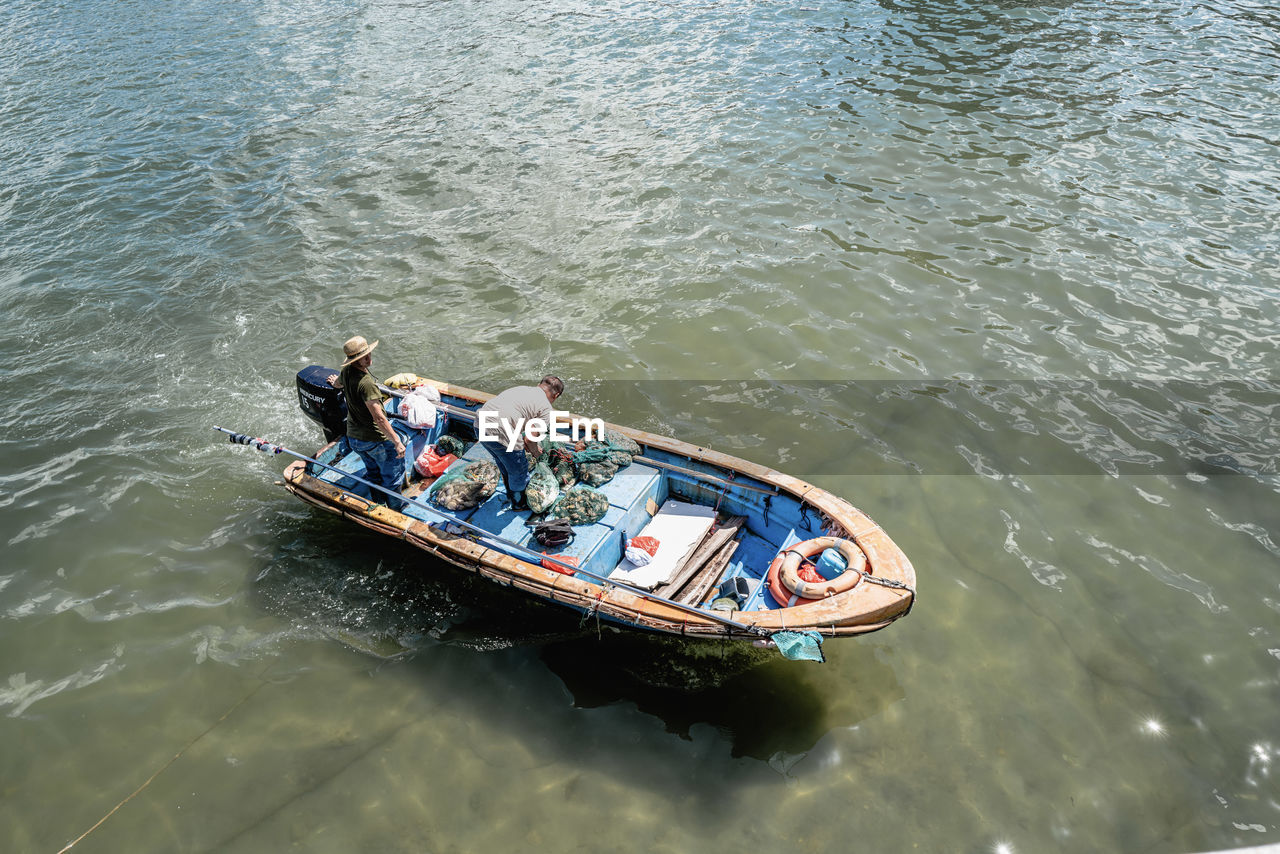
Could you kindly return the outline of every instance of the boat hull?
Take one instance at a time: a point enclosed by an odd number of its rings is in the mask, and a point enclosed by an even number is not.
[[[824,522],[823,532],[853,540],[867,556],[868,575],[852,589],[821,600],[804,601],[788,607],[766,598],[769,607],[709,615],[704,607],[680,607],[614,584],[558,572],[503,550],[453,526],[413,517],[365,499],[308,471],[308,465],[300,461],[289,466],[284,473],[284,487],[305,502],[348,519],[375,532],[399,539],[448,563],[533,596],[624,627],[689,638],[730,639],[760,642],[773,632],[811,630],[832,638],[879,631],[909,612],[915,598],[916,574],[905,554],[871,518],[845,500],[804,481],[742,459],[659,435],[615,425],[606,425],[640,443],[643,460],[673,478],[686,478],[694,489],[708,489],[720,501],[763,499],[766,525],[770,508],[799,507],[807,523],[811,512]],[[472,411],[492,395],[444,383],[432,382],[456,415]],[[716,618],[730,616],[736,627]]]

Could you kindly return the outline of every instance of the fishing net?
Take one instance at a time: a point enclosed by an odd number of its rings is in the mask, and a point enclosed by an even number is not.
[[[560,485],[555,475],[546,462],[542,461],[536,464],[529,482],[525,490],[525,498],[530,510],[535,513],[542,513],[554,504],[560,496]]]
[[[573,461],[578,480],[592,486],[599,486],[611,480],[619,470],[630,465],[634,456],[639,454],[641,450],[639,444],[617,431],[606,429],[603,435],[604,441],[595,441],[587,442],[584,448],[573,453]]]
[[[435,444],[441,454],[453,454],[459,458],[463,457],[470,446],[468,443],[457,437],[450,435],[444,435],[437,440]]]
[[[557,446],[550,453],[548,464],[558,483],[561,488],[566,488],[572,485],[576,480],[576,474],[573,463],[573,453]]]
[[[462,466],[456,465],[443,474],[433,485],[429,494],[435,502],[449,510],[460,510],[474,508],[494,494],[500,480],[500,474],[496,465],[488,461],[475,461]]]
[[[526,458],[529,471],[533,472],[539,464],[545,464],[553,474],[559,487],[563,489],[573,484],[576,479],[576,472],[574,468],[574,452],[562,443],[554,442],[548,437],[541,442],[541,454],[537,459],[526,451]]]
[[[641,451],[640,445],[635,441],[616,431],[610,429],[606,429],[603,436],[604,442],[613,448],[632,456],[640,455]]]
[[[607,458],[578,463],[575,467],[578,480],[587,485],[597,487],[611,480],[616,474],[618,470],[618,464]]]
[[[466,480],[466,471],[469,463],[461,462],[453,465],[434,481],[427,493],[428,498],[442,504],[440,497],[442,494],[452,501],[453,492],[445,489],[453,483]]]
[[[563,492],[560,498],[548,511],[549,515],[565,518],[574,526],[592,524],[603,518],[609,507],[608,498],[602,493],[588,486],[578,485]]]

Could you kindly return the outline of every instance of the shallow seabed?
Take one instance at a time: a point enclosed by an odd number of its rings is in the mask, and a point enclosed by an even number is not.
[[[13,2],[0,7],[0,395],[0,541],[0,850],[56,852],[124,802],[73,851],[647,851],[1194,851],[1280,842],[1280,544],[1276,429],[1280,186],[1280,16],[1254,2],[751,2],[727,3]],[[374,373],[411,370],[491,391],[553,371],[566,378],[568,408],[728,451],[815,481],[867,510],[913,558],[921,591],[912,615],[878,635],[826,644],[827,665],[776,661],[742,673],[713,648],[694,660],[527,602],[304,506],[273,485],[285,461],[219,442],[214,423],[310,450],[320,434],[295,408],[293,372],[335,362],[350,334],[380,338]]]

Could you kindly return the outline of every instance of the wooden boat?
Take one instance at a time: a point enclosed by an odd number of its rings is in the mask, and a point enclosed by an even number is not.
[[[616,425],[606,425],[639,443],[641,453],[599,490],[608,496],[609,510],[598,523],[575,528],[575,540],[561,549],[546,550],[531,538],[530,512],[513,510],[502,489],[474,509],[451,512],[426,498],[431,479],[413,482],[401,493],[412,501],[400,512],[386,507],[385,498],[359,496],[364,467],[357,453],[342,454],[341,415],[323,378],[334,371],[314,365],[298,374],[299,401],[305,413],[324,426],[329,442],[308,461],[302,458],[285,469],[284,486],[300,499],[375,531],[400,539],[449,563],[544,600],[617,625],[688,638],[739,640],[767,648],[774,633],[815,632],[822,637],[842,637],[877,631],[910,612],[917,582],[911,562],[878,524],[847,501],[802,480],[732,456],[670,438]],[[630,584],[623,553],[628,539],[647,532],[669,504],[699,506],[716,521],[683,553],[668,578],[650,589]],[[448,415],[433,431],[416,431],[392,417],[412,459],[443,430],[468,441],[475,440],[475,413],[491,394],[428,379],[440,395],[439,409]],[[803,556],[813,559],[827,545],[835,545],[853,565],[833,581],[798,582],[803,598],[780,581],[793,582]],[[476,442],[456,465],[487,458],[487,452]],[[556,561],[564,558],[577,558],[577,570]],[[394,396],[388,402],[388,414],[396,413]]]

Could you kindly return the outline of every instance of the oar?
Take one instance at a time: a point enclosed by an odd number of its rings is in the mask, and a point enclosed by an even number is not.
[[[547,556],[500,537],[484,529],[461,520],[444,517],[448,522],[475,533],[490,542],[510,548],[538,561],[547,560],[556,565],[588,577],[606,586],[614,586],[651,601],[662,603],[678,610],[734,628],[769,640],[773,633],[756,626],[725,618],[714,612],[700,610],[616,580],[606,578]],[[437,515],[442,515],[419,499],[405,496],[397,492],[277,444],[226,429],[215,425],[215,430],[228,435],[230,443],[248,445],[266,453],[285,454],[334,472],[403,501],[415,504]]]

